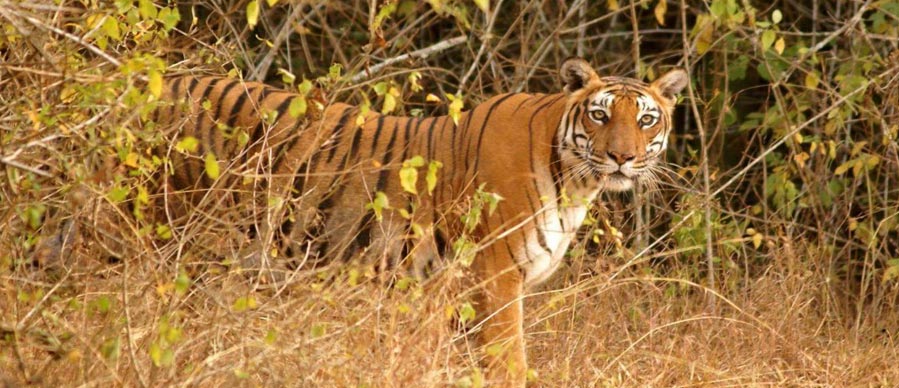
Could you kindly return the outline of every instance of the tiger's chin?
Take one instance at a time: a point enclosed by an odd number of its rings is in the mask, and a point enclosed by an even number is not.
[[[602,175],[600,181],[601,189],[607,191],[623,192],[633,189],[635,182],[635,178],[626,176],[626,175],[620,172],[616,172],[606,175]]]

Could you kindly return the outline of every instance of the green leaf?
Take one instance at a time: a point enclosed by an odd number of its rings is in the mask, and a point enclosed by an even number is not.
[[[115,186],[109,191],[108,196],[109,200],[115,203],[119,203],[124,201],[127,197],[127,196],[130,191],[128,187],[119,186]]]
[[[410,166],[405,166],[400,169],[399,173],[401,185],[406,192],[417,195],[416,185],[418,177],[418,173],[417,168]]]
[[[389,86],[387,82],[383,81],[375,84],[373,87],[374,92],[379,96],[382,96],[386,94]]]
[[[114,337],[104,342],[101,346],[100,351],[104,358],[111,361],[119,358],[120,352],[120,342],[118,337]]]
[[[158,19],[162,24],[165,31],[168,32],[172,30],[177,24],[180,20],[180,13],[178,8],[164,8],[159,12]]]
[[[807,73],[804,80],[804,84],[807,88],[812,89],[817,89],[820,82],[820,79],[817,71],[812,71]]]
[[[215,180],[219,178],[220,172],[220,168],[215,156],[213,153],[210,152],[206,154],[205,161],[205,171],[207,175],[210,179]]]
[[[157,14],[158,10],[151,0],[139,0],[139,14],[145,19],[154,20],[157,18]]]
[[[286,84],[293,84],[296,78],[294,74],[287,70],[282,68],[278,68],[277,73],[282,76],[282,81]]]
[[[291,118],[296,118],[305,115],[307,108],[307,104],[306,100],[304,96],[295,96],[289,105],[288,112]]]
[[[176,278],[174,283],[175,287],[174,288],[176,293],[183,295],[186,293],[191,283],[190,277],[182,270]]]
[[[199,140],[192,136],[186,136],[177,143],[176,142],[175,149],[178,151],[184,153],[193,153],[197,151],[199,144]]]
[[[105,18],[103,25],[103,30],[106,34],[108,36],[114,40],[121,41],[121,33],[119,27],[119,22],[113,17],[109,16]]]
[[[160,238],[164,240],[167,240],[172,238],[172,232],[169,226],[165,224],[158,224],[156,228],[156,235]]]
[[[251,0],[247,5],[246,11],[247,23],[252,30],[257,25],[260,11],[260,7],[257,0]]]
[[[381,191],[375,192],[375,196],[371,203],[366,204],[365,208],[374,212],[377,220],[380,221],[383,219],[383,209],[390,209],[389,201],[385,193]]]
[[[379,30],[383,21],[388,18],[396,11],[397,7],[397,2],[392,2],[382,6],[373,21],[368,30],[372,32]]]
[[[762,51],[766,51],[771,47],[774,42],[776,38],[776,33],[772,30],[765,30],[761,36],[761,47]]]
[[[476,312],[470,302],[465,302],[459,309],[459,319],[461,323],[470,322],[474,320],[476,316]]]
[[[237,298],[232,306],[232,311],[237,312],[241,312],[257,308],[257,304],[256,299],[250,296],[241,297]]]
[[[305,96],[306,95],[311,91],[313,86],[311,81],[307,79],[305,79],[298,85],[298,89],[299,93]]]
[[[333,80],[337,81],[336,80],[340,79],[341,75],[342,67],[339,63],[336,63],[329,67],[329,77]]]
[[[315,324],[311,327],[310,331],[310,335],[314,338],[318,338],[321,337],[325,334],[325,329],[323,325],[319,324]]]

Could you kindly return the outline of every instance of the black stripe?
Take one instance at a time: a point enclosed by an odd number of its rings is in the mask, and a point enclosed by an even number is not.
[[[349,116],[350,108],[346,108],[342,113],[340,118],[336,126],[332,129],[332,133],[329,140],[333,139],[333,143],[329,146],[331,147],[328,154],[327,161],[329,163],[332,161],[340,144],[341,144],[340,137],[342,130],[346,127],[346,122]]]
[[[408,153],[410,149],[410,138],[411,134],[410,133],[411,127],[413,122],[416,122],[416,134],[417,132],[418,126],[421,122],[421,120],[414,118],[404,118],[407,122],[406,124],[402,150],[403,150],[401,159],[399,160],[402,162],[407,161],[409,157]]]
[[[398,130],[398,120],[396,120],[394,125],[392,129],[392,133],[385,150],[384,156],[382,160],[382,170],[380,171],[378,180],[376,186],[376,191],[383,191],[386,184],[388,176],[390,172],[390,168],[387,168],[391,160],[392,156],[393,147],[396,137]]]
[[[308,165],[305,161],[295,172],[294,175],[294,183],[293,187],[295,195],[302,195],[305,183],[309,178],[309,173],[314,172],[319,160],[320,153],[315,153],[311,158]],[[346,122],[350,116],[350,112],[354,109],[350,108],[345,108],[341,115],[340,119],[338,120],[337,127],[342,127],[346,125]],[[342,165],[337,171],[338,174],[343,169]],[[330,157],[327,161],[330,162]]]
[[[358,225],[358,231],[353,241],[356,247],[364,247],[368,246],[371,242],[371,233],[372,223],[374,216],[373,211],[370,211],[363,216]]]
[[[474,171],[478,171],[479,163],[481,156],[481,147],[485,130],[490,119],[496,107],[500,105],[509,98],[516,95],[514,94],[507,94],[496,101],[488,110],[485,117],[478,134],[478,141],[477,139],[475,158]],[[468,157],[468,150],[466,150],[466,160]]]
[[[232,108],[227,117],[225,117],[225,124],[230,128],[234,128],[239,114],[243,109],[247,101],[252,90],[246,90],[239,94]]]
[[[341,197],[347,186],[342,183],[342,178],[346,173],[344,170],[349,160],[356,155],[358,146],[362,132],[362,127],[355,125],[355,132],[353,140],[347,152],[342,159],[340,165],[334,170],[334,177],[328,185],[327,191],[324,195],[319,207],[320,212],[326,220],[329,216],[328,211],[333,206],[337,199]],[[347,121],[354,109],[348,108],[344,111],[345,115],[342,119]],[[318,158],[313,158],[313,164],[308,171],[312,171]],[[316,156],[322,155],[319,152]],[[344,126],[346,121],[343,121]]]
[[[526,98],[522,99],[512,112],[513,115],[518,112],[518,111],[524,104],[524,103],[529,101],[535,97],[534,95],[526,94]],[[541,98],[545,97],[545,94],[543,97],[539,97]],[[520,93],[518,94],[522,94],[524,93]]]
[[[533,177],[538,177],[536,166],[535,168],[534,147],[534,129],[533,124],[536,117],[542,110],[555,103],[566,96],[563,94],[558,94],[557,97],[538,107],[532,112],[528,125],[529,141],[529,149],[530,171]],[[536,179],[533,180],[535,191],[539,193],[539,187]],[[555,128],[553,130],[557,133],[559,129]],[[557,151],[551,150],[551,153]]]
[[[282,141],[280,145],[276,145],[277,149],[273,150],[276,158],[272,161],[272,172],[278,171],[286,157],[290,152],[300,137],[295,130],[285,133],[286,141]],[[281,124],[283,118],[288,117],[287,110],[292,100],[291,96],[287,96],[276,108],[277,116],[275,121],[270,128],[271,129]],[[293,129],[295,129],[304,121],[297,118],[294,123]]]
[[[245,106],[251,95],[256,92],[258,86],[254,85],[248,87],[244,92],[238,95],[238,99],[231,110],[228,117],[226,117],[226,124],[232,131],[232,139],[228,142],[229,146],[224,151],[229,158],[234,158],[240,155],[240,153],[235,153],[239,144],[233,136],[237,133],[235,130],[238,126],[238,122],[241,117],[240,114]],[[243,146],[246,147],[251,143],[249,142]],[[248,132],[246,136],[251,136]]]
[[[209,145],[217,152],[221,152],[221,150],[217,148],[214,140],[216,131],[218,130],[217,122],[223,120],[222,111],[224,109],[228,93],[241,83],[235,80],[232,80],[219,95],[218,102],[213,120],[208,131],[208,137],[213,144]],[[218,155],[216,156],[222,157],[222,155]]]
[[[267,86],[263,86],[259,96],[257,99],[258,106],[256,107],[260,110],[255,114],[258,116],[259,120],[256,126],[250,135],[250,145],[260,140],[264,126],[265,122],[265,118],[263,114],[264,107],[266,99],[273,93]]]
[[[194,96],[197,92],[196,89],[202,85],[198,79],[192,79],[190,90],[190,96],[191,104],[196,107],[191,109],[196,111],[196,116],[193,117],[194,124],[194,128],[187,128],[190,136],[196,137],[197,133],[200,129],[201,118],[203,115],[202,98],[196,100],[196,105],[194,105]],[[197,178],[193,176],[193,172],[195,165],[194,161],[185,155],[184,160],[183,170],[185,173],[185,187],[190,187],[195,185]],[[204,95],[211,89],[210,84],[207,84]],[[201,146],[202,148],[202,139],[197,139]]]
[[[376,149],[378,145],[378,141],[382,131],[383,127],[383,123],[386,117],[387,116],[381,115],[378,118],[376,128],[372,140],[371,148],[369,154],[372,157],[375,153]]]
[[[558,135],[553,137],[551,145],[552,149],[549,165],[555,191],[556,201],[559,201],[562,190],[563,181],[560,153],[561,151],[559,143]]]
[[[438,118],[430,118],[431,123],[427,130],[427,145],[426,145],[428,161],[432,161],[434,156],[433,155],[433,150],[432,141],[434,129]]]

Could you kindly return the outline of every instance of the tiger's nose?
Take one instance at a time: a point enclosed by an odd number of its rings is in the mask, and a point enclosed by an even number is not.
[[[629,161],[634,160],[636,156],[630,153],[624,153],[624,154],[614,151],[607,151],[608,156],[616,162],[617,164],[622,165]]]

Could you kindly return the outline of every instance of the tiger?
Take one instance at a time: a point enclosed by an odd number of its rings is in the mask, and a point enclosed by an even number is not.
[[[182,76],[165,78],[155,121],[169,144],[157,152],[171,163],[165,190],[184,191],[208,200],[214,188],[243,187],[230,200],[258,202],[247,232],[255,239],[279,240],[287,256],[314,249],[323,260],[342,262],[355,255],[376,262],[379,268],[401,268],[424,277],[435,262],[452,254],[447,245],[464,235],[477,242],[485,242],[475,252],[469,268],[478,290],[475,304],[481,323],[477,336],[482,347],[503,350],[483,355],[487,379],[495,386],[524,387],[528,369],[525,353],[522,300],[527,291],[548,279],[562,264],[564,255],[600,191],[628,191],[637,183],[654,179],[667,147],[677,98],[689,80],[683,69],[672,69],[649,84],[633,78],[600,76],[584,58],[566,59],[559,70],[562,91],[548,94],[512,93],[497,95],[456,116],[418,117],[390,116],[342,103],[316,103],[304,117],[293,117],[288,111],[297,94],[262,84],[233,78]],[[466,225],[459,216],[460,204],[482,190],[502,199],[474,225]],[[406,161],[416,157],[440,163],[433,184],[418,178],[411,189],[399,173]],[[369,206],[378,195],[389,199],[391,208],[407,210],[377,213]],[[172,145],[190,136],[197,140],[198,148],[189,153]],[[221,168],[218,177],[203,173],[210,156]],[[242,128],[244,141],[234,136],[222,136],[223,129]]]

